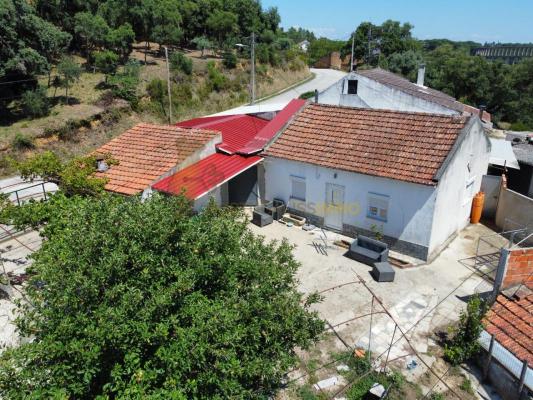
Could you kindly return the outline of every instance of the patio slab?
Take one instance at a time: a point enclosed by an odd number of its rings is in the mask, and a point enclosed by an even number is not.
[[[399,327],[393,340],[397,343],[391,348],[389,359],[395,360],[404,367],[406,357],[415,353],[407,341],[401,338],[400,330],[406,333],[417,353],[427,353],[430,339],[432,333],[445,327],[457,320],[468,296],[491,287],[489,283],[477,274],[474,268],[461,260],[470,259],[476,255],[477,237],[495,233],[483,225],[471,225],[461,232],[433,262],[406,269],[395,268],[396,274],[395,281],[378,283],[370,275],[371,267],[346,257],[346,250],[334,244],[337,239],[353,240],[337,233],[316,229],[309,232],[294,226],[290,227],[278,222],[261,228],[250,224],[251,231],[264,236],[268,240],[279,240],[284,237],[295,246],[294,256],[302,264],[297,273],[298,289],[306,294],[318,291],[324,300],[312,307],[332,326],[338,336],[351,348],[368,349],[372,295],[359,281],[360,276],[379,299],[392,317],[383,312],[379,303],[375,300],[370,343],[370,349],[374,355],[383,354],[390,346],[396,323]],[[317,251],[312,242],[325,244],[327,255]],[[337,348],[342,349],[343,344],[339,341]]]

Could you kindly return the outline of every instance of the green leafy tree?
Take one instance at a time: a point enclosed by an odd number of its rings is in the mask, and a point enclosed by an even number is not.
[[[468,360],[478,353],[480,349],[480,345],[478,341],[480,335],[483,328],[482,321],[487,311],[488,307],[487,303],[481,299],[478,295],[474,295],[468,302],[466,310],[461,312],[460,318],[458,326],[451,330],[453,336],[449,342],[445,346],[444,355],[448,361],[455,365],[460,364]]]
[[[42,86],[38,86],[35,90],[28,91],[23,94],[22,99],[22,103],[24,114],[29,116],[33,118],[43,117],[49,114],[50,108],[50,104],[48,100],[47,92],[46,88]]]
[[[94,15],[89,12],[81,12],[76,14],[74,18],[75,24],[75,32],[80,38],[84,45],[85,51],[88,56],[94,49],[102,46],[105,42],[106,37],[109,31],[109,26],[103,17],[99,15]]]
[[[7,106],[10,101],[30,89],[34,89],[36,82],[30,80],[36,76],[50,71],[51,65],[69,43],[70,36],[52,24],[37,16],[32,6],[26,0],[0,0],[0,83],[3,83],[0,104],[0,114],[5,115]]]
[[[200,215],[192,216],[191,206],[184,197],[155,196],[143,203],[140,198],[104,195],[97,198],[67,197],[58,193],[49,201],[21,207],[16,219],[21,223],[45,222],[40,233],[45,239],[41,248],[35,254],[26,291],[29,302],[21,305],[18,325],[22,334],[34,338],[19,347],[5,351],[0,357],[0,395],[4,398],[137,398],[182,399],[267,398],[278,389],[285,373],[297,363],[295,348],[308,348],[323,330],[323,324],[296,288],[295,276],[298,266],[287,242],[267,244],[250,232],[242,215],[229,209],[221,210],[212,205]]]
[[[418,50],[422,47],[419,42],[413,38],[411,32],[413,28],[412,24],[406,23],[402,24],[397,21],[388,20],[380,25],[376,25],[369,22],[364,22],[359,25],[345,44],[342,53],[344,55],[350,54],[352,45],[352,37],[354,40],[354,59],[374,66],[377,65],[381,58],[386,58],[395,53],[402,53],[411,50]]]
[[[132,50],[132,46],[135,39],[135,33],[129,23],[124,24],[115,29],[110,30],[106,37],[106,47],[114,52],[119,55],[121,63],[127,62],[128,57]]]
[[[311,43],[308,49],[309,58],[309,62],[312,66],[316,62],[321,58],[329,54],[334,51],[340,51],[343,47],[345,43],[344,41],[331,40],[326,38],[319,38]]]
[[[413,50],[409,50],[401,53],[394,53],[386,59],[386,68],[392,72],[400,74],[406,77],[412,81],[416,80],[418,68],[424,61],[422,54]]]
[[[218,44],[221,45],[224,41],[227,36],[235,35],[238,31],[237,25],[238,19],[236,15],[231,12],[225,11],[220,10],[212,14],[206,21],[207,27],[213,36],[217,38]]]
[[[110,75],[114,75],[116,72],[118,67],[119,57],[116,53],[106,50],[108,51],[103,51],[94,53],[93,57],[95,66],[103,73],[106,75],[105,80],[107,84],[109,74]]]
[[[205,50],[209,50],[214,48],[214,47],[213,43],[206,37],[204,36],[200,36],[193,39],[192,42],[196,47],[196,48],[201,50],[201,57],[204,58],[205,54]]]
[[[124,67],[122,71],[116,74],[110,78],[109,82],[112,86],[112,92],[115,97],[121,98],[129,102],[129,103],[134,109],[138,104],[138,96],[137,91],[139,83],[140,65],[138,61],[134,60],[130,60]]]
[[[514,65],[510,77],[510,84],[512,91],[510,99],[504,106],[506,114],[510,120],[517,121],[531,129],[533,129],[533,58],[523,60],[519,63]]]
[[[179,44],[183,34],[181,27],[182,20],[179,11],[179,0],[160,0],[154,2],[151,11],[153,16],[154,26],[152,30],[152,39],[161,46],[162,45],[177,45]]]
[[[183,73],[186,75],[191,75],[193,70],[193,65],[192,60],[180,52],[173,52],[169,58],[170,63],[170,67],[173,72]]]
[[[223,55],[223,64],[225,68],[231,69],[235,68],[237,64],[237,57],[233,51],[225,51]]]
[[[217,67],[214,61],[209,61],[207,65],[208,75],[208,84],[211,90],[214,90],[218,92],[223,90],[227,87],[228,83],[228,79]]]
[[[78,80],[82,72],[81,68],[75,61],[72,57],[64,56],[60,62],[57,67],[57,71],[61,76],[61,84],[66,90],[65,94],[66,100],[67,106],[69,102],[68,91],[70,87],[74,82]]]
[[[42,179],[45,181],[56,183],[63,192],[68,195],[89,195],[93,196],[103,192],[106,181],[106,179],[95,175],[97,163],[96,156],[79,157],[63,163],[58,156],[52,152],[48,151],[40,153],[23,161],[14,161],[14,166],[19,172],[22,179],[30,181],[37,179]],[[110,156],[104,155],[105,162],[109,165],[117,164]]]

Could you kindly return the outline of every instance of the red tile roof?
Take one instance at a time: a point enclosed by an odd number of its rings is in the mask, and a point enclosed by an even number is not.
[[[436,174],[451,150],[461,131],[465,127],[468,117],[462,116],[451,116],[372,109],[351,108],[310,103],[299,114],[272,145],[267,150],[266,155],[318,165],[326,167],[427,185],[433,185]]]
[[[176,126],[187,128],[193,128],[214,130],[222,133],[222,143],[218,144],[217,148],[227,153],[232,154],[236,152],[252,139],[260,131],[270,122],[264,119],[253,116],[240,114],[240,115],[220,116],[197,118],[177,123]]]
[[[279,132],[289,121],[306,103],[306,101],[301,99],[293,99],[257,134],[245,145],[237,152],[244,155],[257,153],[263,150],[274,138]]]
[[[426,87],[421,87],[405,78],[383,69],[379,68],[373,68],[375,69],[361,70],[354,71],[359,75],[363,76],[376,81],[386,86],[388,86],[418,98],[441,105],[442,106],[461,113],[464,111],[464,105],[451,96],[448,95],[440,91]]]
[[[217,132],[205,130],[194,130],[162,125],[138,124],[98,149],[95,153],[104,154],[109,154],[120,163],[112,166],[104,173],[97,173],[97,176],[108,178],[107,190],[128,195],[132,195],[140,192],[149,186],[155,180],[196,152],[204,148],[207,143],[221,134]]]
[[[259,156],[245,157],[238,155],[229,155],[216,153],[186,168],[179,171],[175,174],[165,178],[153,185],[152,188],[158,191],[177,195],[183,192],[189,199],[194,200],[200,197],[258,163],[263,159]]]
[[[497,341],[504,347],[515,355],[518,359],[527,361],[530,368],[533,368],[533,293],[530,289],[524,288],[528,293],[518,297],[509,298],[502,294],[499,295],[489,311],[485,319],[485,328],[488,333],[494,336]]]

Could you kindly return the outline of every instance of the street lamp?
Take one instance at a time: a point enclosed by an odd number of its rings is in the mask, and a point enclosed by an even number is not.
[[[250,104],[253,105],[255,102],[255,33],[252,33],[251,38],[251,46],[250,46],[240,43],[235,44],[235,46],[240,48],[251,47],[251,100]]]

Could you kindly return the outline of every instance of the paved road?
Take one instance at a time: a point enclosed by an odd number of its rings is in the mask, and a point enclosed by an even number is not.
[[[311,72],[315,74],[315,77],[311,80],[290,90],[261,102],[260,104],[273,104],[287,102],[298,97],[305,92],[317,90],[322,91],[336,82],[346,75],[346,72],[330,69],[319,69],[311,68]]]
[[[278,111],[284,108],[287,103],[291,100],[298,97],[305,92],[317,90],[321,91],[327,88],[339,80],[347,74],[341,71],[329,69],[317,69],[311,68],[311,71],[316,75],[313,79],[307,82],[261,102],[257,102],[254,106],[245,105],[214,114],[213,115],[219,116],[223,115],[250,114],[262,112],[267,112]]]

